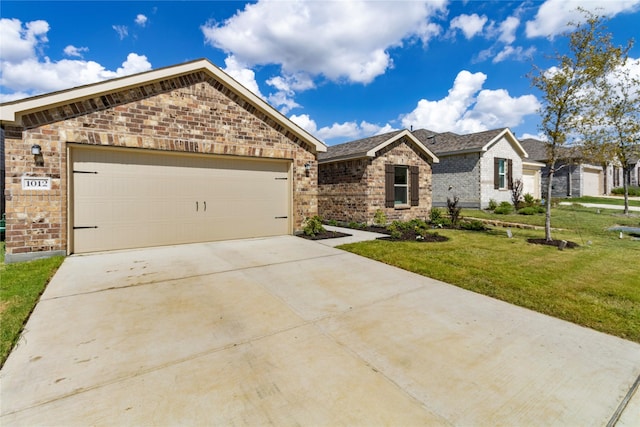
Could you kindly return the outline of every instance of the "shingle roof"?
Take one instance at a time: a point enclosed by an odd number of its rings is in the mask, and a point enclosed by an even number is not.
[[[537,161],[543,161],[543,162],[547,160],[547,151],[545,143],[542,141],[531,138],[521,139],[520,142],[524,149],[529,155],[529,159]]]
[[[423,144],[437,155],[452,153],[461,151],[465,151],[469,152],[482,150],[486,145],[508,128],[500,128],[486,131],[463,135],[450,132],[438,133],[423,129],[413,131],[413,133]]]
[[[362,139],[327,147],[327,151],[323,153],[318,153],[318,161],[326,161],[336,159],[366,157],[367,152],[382,144],[386,141],[392,138],[401,132],[403,132],[399,130]]]

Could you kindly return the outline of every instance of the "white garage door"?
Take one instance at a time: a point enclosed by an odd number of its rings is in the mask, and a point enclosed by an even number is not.
[[[522,183],[523,181],[523,194],[528,194],[532,195],[536,199],[540,199],[540,187],[538,177],[538,175],[536,171],[523,170]]]
[[[583,171],[583,183],[582,196],[598,196],[602,194],[602,171],[597,169],[589,169],[585,168]]]
[[[231,239],[290,234],[290,203],[289,162],[222,157],[167,154],[129,150],[73,148],[71,152],[72,164],[72,200],[73,252],[77,253]]]

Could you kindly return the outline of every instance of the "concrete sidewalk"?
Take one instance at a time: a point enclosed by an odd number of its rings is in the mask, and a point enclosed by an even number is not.
[[[26,326],[19,343],[0,372],[1,426],[254,425],[312,425],[603,426],[610,422],[640,374],[640,345],[534,312],[291,235],[272,238],[187,245],[67,257],[49,285]],[[619,426],[638,425],[638,392],[622,414]]]
[[[388,234],[377,233],[347,228],[326,225],[323,227],[329,231],[334,231],[349,234],[351,236],[329,239],[318,240],[317,243],[332,247],[339,246],[343,244],[354,243],[365,241],[374,240],[380,237],[388,237]]]
[[[575,202],[585,207],[588,207],[601,209],[624,210],[624,206],[618,205],[601,204],[591,203]],[[634,206],[629,206],[629,211],[640,212],[640,207]],[[560,205],[565,205],[565,206],[574,204],[571,202],[560,202]]]

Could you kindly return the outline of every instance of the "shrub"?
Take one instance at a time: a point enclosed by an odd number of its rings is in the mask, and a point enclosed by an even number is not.
[[[504,201],[500,203],[500,204],[494,211],[494,213],[499,214],[511,214],[513,211],[513,206],[508,202]]]
[[[322,224],[322,218],[316,215],[310,218],[305,219],[303,231],[305,235],[310,236],[315,236],[320,233],[326,231]]]
[[[534,198],[530,193],[526,193],[523,197],[525,205],[528,207],[531,207],[535,205],[536,203],[535,199]]]
[[[386,225],[387,223],[387,217],[385,213],[381,209],[377,209],[375,213],[373,221],[374,225],[382,227]]]
[[[485,231],[486,229],[484,223],[478,220],[474,220],[470,221],[463,221],[459,224],[462,229],[474,231]]]
[[[518,179],[512,182],[511,195],[511,200],[512,198],[513,205],[516,209],[520,206],[522,198],[523,186],[523,181],[520,179]]]
[[[338,221],[334,219],[327,221],[327,225],[334,226],[338,226]]]
[[[493,211],[498,207],[496,200],[492,199],[490,199],[488,206],[488,210]]]
[[[629,186],[628,189],[628,195],[634,197],[636,197],[640,196],[640,187],[638,186]],[[620,187],[612,189],[612,194],[620,195],[624,195],[624,189],[623,187]]]
[[[349,228],[356,229],[362,229],[366,228],[366,224],[362,223],[354,222],[356,221],[352,221],[347,224],[348,229]]]
[[[433,208],[430,213],[430,222],[432,223],[436,223],[443,218],[443,213],[441,209],[437,208]]]
[[[517,213],[523,215],[533,215],[537,213],[538,213],[538,209],[535,207],[531,206],[527,206],[518,210]]]
[[[452,224],[454,227],[457,226],[460,218],[461,207],[458,206],[459,198],[458,196],[455,196],[454,199],[447,198],[447,207]]]

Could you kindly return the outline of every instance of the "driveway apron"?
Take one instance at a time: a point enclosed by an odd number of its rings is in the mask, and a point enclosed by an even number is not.
[[[278,237],[164,247],[68,257],[50,283],[34,311],[19,342],[0,373],[0,425],[248,425],[450,425],[471,426],[520,425],[563,425],[602,426],[619,418],[628,426],[640,420],[638,396],[629,393],[640,374],[640,345],[515,306],[292,235]]]

